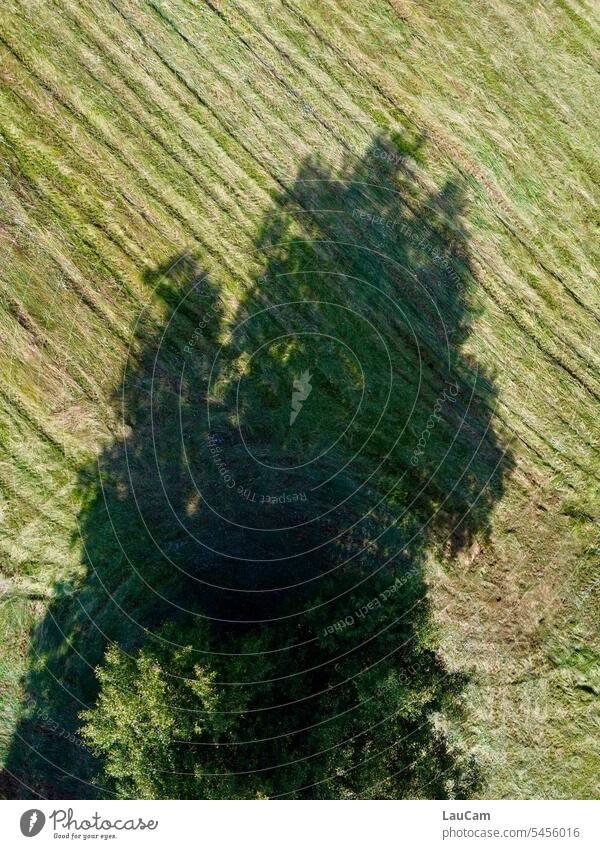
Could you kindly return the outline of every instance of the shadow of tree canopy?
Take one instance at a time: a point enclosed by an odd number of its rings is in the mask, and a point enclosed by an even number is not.
[[[346,162],[338,177],[313,158],[304,162],[294,182],[275,200],[255,242],[263,271],[232,305],[190,253],[170,258],[147,278],[167,316],[162,327],[142,312],[114,402],[123,430],[80,476],[79,530],[86,576],[58,588],[44,620],[33,634],[24,708],[7,765],[18,795],[74,798],[117,795],[134,797],[461,798],[477,794],[482,778],[473,759],[450,740],[445,725],[460,709],[464,677],[448,670],[441,659],[427,591],[426,564],[442,546],[453,557],[485,529],[512,462],[492,428],[493,382],[462,348],[470,332],[468,242],[462,222],[465,200],[461,186],[450,184],[424,198],[415,180],[414,161],[423,156],[420,142],[407,148],[377,137],[361,161]]]

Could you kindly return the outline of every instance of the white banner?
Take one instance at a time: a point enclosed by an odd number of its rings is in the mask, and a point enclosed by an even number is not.
[[[239,847],[243,849],[299,849],[333,847],[347,849],[385,849],[389,847],[448,847],[452,846],[509,847],[600,847],[599,803],[595,801],[380,801],[263,801],[12,801],[0,802],[0,847],[64,845],[68,842],[89,845],[184,847]]]

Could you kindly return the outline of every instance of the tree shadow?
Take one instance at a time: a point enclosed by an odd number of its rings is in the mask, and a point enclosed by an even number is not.
[[[447,670],[440,656],[427,593],[426,563],[442,547],[453,557],[485,530],[513,462],[492,427],[493,381],[463,349],[471,329],[469,242],[462,221],[466,198],[460,186],[449,184],[425,197],[415,182],[414,161],[423,156],[420,142],[407,149],[378,137],[362,160],[345,163],[337,177],[315,159],[305,161],[293,183],[276,199],[255,242],[263,273],[242,290],[234,309],[191,254],[173,257],[145,278],[164,308],[164,324],[140,314],[115,400],[123,430],[80,477],[81,506],[76,544],[83,544],[85,575],[58,588],[44,620],[33,634],[24,708],[7,765],[15,795],[66,798],[136,794],[135,785],[110,781],[78,737],[81,711],[93,705],[99,688],[94,672],[110,644],[133,656],[145,644],[167,653],[190,644],[193,658],[211,670],[233,722],[189,741],[173,740],[173,773],[154,777],[155,796],[444,798],[476,795],[482,778],[471,758],[450,743],[443,722],[459,710],[464,677]],[[193,777],[199,763],[210,780]]]

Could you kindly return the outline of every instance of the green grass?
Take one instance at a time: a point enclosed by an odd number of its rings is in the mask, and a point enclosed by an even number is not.
[[[439,294],[462,373],[480,372],[475,406],[468,408],[467,433],[473,439],[489,425],[493,445],[474,474],[480,483],[495,449],[506,448],[510,463],[468,545],[453,545],[439,529],[427,541],[428,581],[448,667],[470,673],[466,714],[450,731],[482,763],[487,797],[597,797],[599,655],[597,607],[600,355],[598,349],[598,171],[595,141],[599,98],[594,60],[600,36],[598,10],[587,2],[409,2],[221,2],[105,0],[25,3],[7,0],[0,17],[0,203],[1,289],[0,403],[2,522],[0,536],[3,640],[7,648],[0,679],[2,753],[8,759],[27,673],[35,662],[28,652],[31,622],[42,622],[56,582],[85,581],[80,531],[82,472],[120,438],[119,408],[113,403],[131,342],[138,352],[160,332],[179,290],[154,292],[168,259],[189,250],[219,296],[223,327],[285,289],[276,273],[337,265],[373,280],[374,264],[363,252],[268,247],[282,232],[305,241],[325,236],[382,251],[433,284],[450,273],[415,239],[351,214],[356,208],[403,224],[448,255],[465,288]],[[418,438],[439,391],[444,349],[425,303],[402,297],[430,363],[412,437]],[[411,386],[416,359],[401,323],[365,300],[394,344],[394,367]],[[303,445],[340,400],[333,365],[318,376],[331,407],[304,418]],[[430,503],[436,508],[469,455],[469,444],[457,447]],[[180,351],[193,327],[193,315],[179,325],[171,343]],[[446,186],[460,186],[462,202],[456,210],[444,194]],[[322,191],[300,181],[317,173],[329,181]],[[339,285],[323,281],[321,292],[348,298]],[[399,281],[386,265],[381,277],[389,292]],[[269,407],[262,395],[247,404],[249,414]],[[392,431],[386,430],[372,451],[384,451]],[[396,459],[400,469],[410,462],[410,445]],[[225,374],[220,399],[228,399],[230,377]],[[143,309],[145,337],[134,329]],[[442,428],[434,450],[446,451]],[[29,793],[15,782],[7,795]],[[369,367],[383,367],[374,351]],[[343,332],[361,333],[350,321]],[[322,327],[336,323],[325,313]]]

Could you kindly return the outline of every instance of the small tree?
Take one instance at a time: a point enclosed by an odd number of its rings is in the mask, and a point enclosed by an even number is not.
[[[192,647],[174,648],[159,644],[153,647],[144,647],[134,657],[114,646],[107,651],[104,665],[96,670],[101,689],[95,707],[80,714],[85,723],[81,735],[95,754],[104,756],[106,774],[115,781],[119,796],[142,798],[170,798],[177,786],[176,797],[210,793],[210,786],[203,787],[199,761],[190,757],[190,741],[212,740],[228,726],[215,711],[219,701],[213,684],[215,673],[205,671],[203,667],[193,662],[194,655]]]

